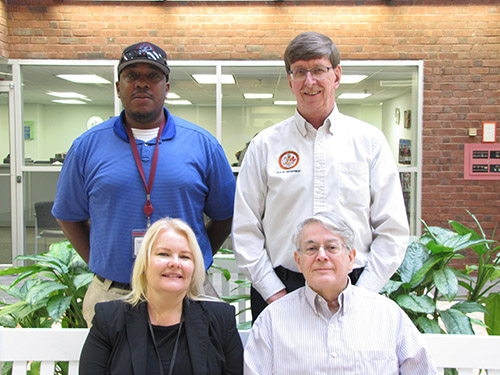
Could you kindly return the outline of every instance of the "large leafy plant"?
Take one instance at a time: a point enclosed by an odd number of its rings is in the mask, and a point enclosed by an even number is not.
[[[495,240],[487,239],[481,226],[476,217],[469,212],[478,227],[477,231],[455,221],[448,221],[452,229],[427,226],[424,221],[425,232],[421,237],[409,245],[403,262],[399,269],[387,284],[382,292],[398,303],[405,311],[421,331],[427,333],[474,334],[471,324],[485,325],[482,321],[472,319],[467,313],[484,312],[488,333],[493,334],[500,331],[500,298],[498,293],[493,293],[492,289],[500,282],[500,272],[498,251],[500,247]],[[466,259],[470,263],[462,270],[452,267],[453,259]],[[459,285],[466,289],[467,293],[460,301],[456,300]],[[439,309],[437,301],[446,300],[452,304],[449,308]],[[477,257],[467,259],[462,253],[470,248]],[[441,329],[440,320],[446,329]]]
[[[0,310],[0,325],[7,326],[20,326],[26,328],[34,328],[49,327],[57,322],[64,328],[83,328],[87,326],[82,313],[82,301],[88,286],[93,276],[86,264],[67,240],[52,244],[48,252],[38,255],[26,255],[15,258],[32,264],[24,266],[13,266],[0,271],[0,276],[9,275],[17,275],[11,285],[0,285],[0,289],[11,296],[17,301],[13,303],[0,302],[3,306]]]

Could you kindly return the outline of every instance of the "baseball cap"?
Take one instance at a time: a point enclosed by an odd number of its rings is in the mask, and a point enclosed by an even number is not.
[[[135,63],[149,63],[161,69],[165,74],[168,77],[170,70],[167,63],[167,57],[165,51],[159,47],[149,42],[140,42],[127,47],[123,52],[118,67],[118,74],[120,74],[123,69],[128,66]]]

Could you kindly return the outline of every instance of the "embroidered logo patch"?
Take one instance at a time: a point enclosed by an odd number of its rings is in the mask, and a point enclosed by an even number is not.
[[[281,168],[286,170],[294,168],[298,164],[299,160],[299,156],[296,152],[292,151],[285,151],[279,158],[279,164]]]

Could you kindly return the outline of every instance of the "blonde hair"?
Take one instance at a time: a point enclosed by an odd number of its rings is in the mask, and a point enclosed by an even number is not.
[[[131,286],[132,292],[124,299],[134,306],[141,302],[147,301],[147,282],[146,275],[154,245],[160,233],[170,230],[185,237],[192,252],[193,256],[194,270],[186,295],[189,299],[198,299],[203,291],[203,285],[205,278],[205,267],[202,253],[193,230],[185,222],[180,219],[175,219],[166,217],[159,220],[152,224],[146,233],[139,252],[137,255],[132,272]]]

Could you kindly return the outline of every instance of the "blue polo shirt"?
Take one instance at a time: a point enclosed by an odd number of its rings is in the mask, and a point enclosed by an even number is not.
[[[55,201],[52,213],[56,218],[66,221],[80,221],[91,219],[89,268],[96,274],[115,281],[129,283],[134,260],[132,231],[146,228],[147,218],[143,211],[146,200],[145,187],[136,165],[124,124],[122,115],[110,119],[84,133],[74,141],[65,159],[58,182]],[[214,220],[224,220],[233,216],[235,179],[221,145],[211,134],[198,126],[172,115],[164,108],[167,121],[159,142],[159,157],[150,201],[154,208],[151,223],[166,216],[183,219],[190,225],[196,236],[203,253],[206,270],[213,261],[211,248],[204,224],[203,214]],[[137,145],[147,181],[149,177],[151,162],[157,138],[147,142],[136,140]]]

